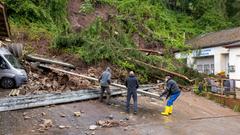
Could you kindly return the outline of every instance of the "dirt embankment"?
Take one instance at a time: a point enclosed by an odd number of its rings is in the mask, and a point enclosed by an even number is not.
[[[79,12],[81,6],[83,5],[84,1],[85,0],[69,0],[68,9],[68,18],[70,23],[73,30],[77,32],[81,31],[84,27],[85,28],[95,21],[97,17],[99,17],[103,19],[104,21],[108,20],[110,16],[114,15],[118,12],[115,9],[107,5],[96,5],[94,11],[88,14],[86,14]]]

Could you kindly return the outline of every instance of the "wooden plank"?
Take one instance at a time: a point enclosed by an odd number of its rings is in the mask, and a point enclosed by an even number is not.
[[[0,99],[0,112],[7,111],[8,111],[31,108],[45,106],[56,104],[60,104],[73,102],[86,100],[98,98],[100,95],[100,90],[78,90],[80,91],[75,91],[60,93],[42,94],[38,95],[22,96],[16,97],[12,97]],[[125,93],[125,91],[120,90],[116,90],[112,92],[112,96],[117,95],[119,95]]]
[[[90,80],[94,81],[98,81],[98,79],[96,78],[91,77],[79,74],[69,71],[64,70],[59,68],[56,68],[49,66],[41,64],[40,63],[39,67],[44,68],[50,69],[56,71],[65,73],[71,75],[76,76]],[[136,91],[140,94],[141,94],[154,98],[159,98],[159,94],[156,94],[145,91],[143,89],[139,89]],[[111,85],[122,89],[127,89],[126,86],[120,84],[112,83],[111,84]]]
[[[55,64],[67,67],[71,68],[75,68],[75,66],[71,64],[56,60],[46,59],[48,58],[43,58],[38,56],[32,55],[27,55],[27,57],[26,57],[28,60],[41,62]]]

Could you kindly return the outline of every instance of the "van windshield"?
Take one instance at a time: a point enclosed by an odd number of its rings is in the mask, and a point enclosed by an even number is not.
[[[6,54],[8,55],[4,55],[4,56],[14,68],[16,68],[21,69],[22,67],[18,60],[12,55],[10,54]]]

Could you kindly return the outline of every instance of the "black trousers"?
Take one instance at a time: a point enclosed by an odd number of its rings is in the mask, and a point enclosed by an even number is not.
[[[109,103],[110,101],[111,92],[109,86],[101,86],[101,91],[99,100],[102,102],[103,98],[103,96],[106,90],[106,98],[107,96],[106,102]]]
[[[132,91],[128,90],[127,97],[126,110],[127,111],[129,112],[130,108],[130,104],[131,96],[133,98],[134,106],[134,112],[137,112],[138,108],[137,107],[137,94],[136,90]]]

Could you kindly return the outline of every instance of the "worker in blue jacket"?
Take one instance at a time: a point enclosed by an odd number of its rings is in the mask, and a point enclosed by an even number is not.
[[[130,103],[131,97],[133,97],[134,105],[134,114],[138,113],[137,112],[137,89],[139,88],[139,84],[137,78],[135,76],[133,71],[132,71],[129,73],[129,77],[126,79],[125,84],[126,88],[127,86],[127,99],[126,108],[126,112],[129,113],[130,109],[129,111],[130,107]]]
[[[170,75],[167,75],[165,78],[166,84],[166,88],[164,92],[162,94],[161,92],[160,99],[164,96],[166,95],[166,99],[168,99],[167,104],[165,107],[165,110],[160,114],[167,116],[171,114],[172,114],[173,106],[174,101],[178,98],[181,92],[176,82],[177,81],[174,81]]]
[[[110,101],[111,91],[109,86],[111,83],[111,70],[108,66],[104,72],[103,72],[99,78],[100,85],[101,87],[101,91],[99,99],[100,102],[104,101],[103,100],[103,96],[105,91],[107,92],[106,96],[107,98],[106,100],[108,105],[110,105]]]

